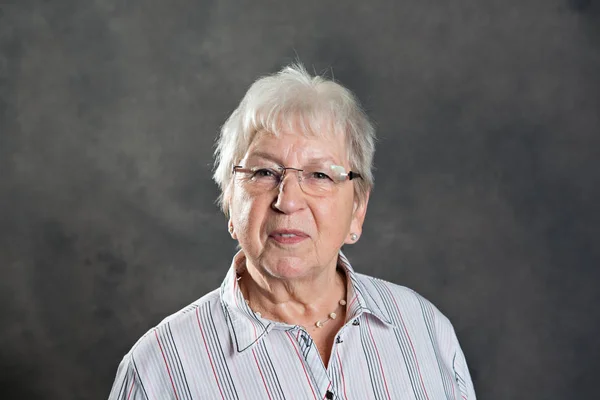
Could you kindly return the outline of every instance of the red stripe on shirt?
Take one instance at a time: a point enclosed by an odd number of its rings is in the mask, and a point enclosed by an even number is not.
[[[387,387],[387,382],[383,368],[383,367],[378,349],[371,330],[369,319],[369,315],[365,315],[365,317],[367,324],[368,330],[375,349],[383,379],[384,380],[384,384],[388,398],[389,399],[391,399],[389,392],[388,385]]]
[[[346,387],[345,379],[344,375],[341,361],[339,356],[339,352],[336,352],[336,354],[338,361],[338,365],[339,363],[341,377],[343,390],[344,392],[344,397],[347,398]]]
[[[200,321],[198,308],[196,308],[196,313],[198,324],[199,329],[201,333],[205,347],[210,363],[213,373],[216,382],[220,393],[223,400],[224,399],[225,399],[219,383],[214,365],[211,354],[208,348],[208,347],[202,327]]]
[[[133,375],[133,377],[131,387],[128,394],[127,399],[129,400],[131,396],[133,389],[135,381],[135,375]]]
[[[422,376],[420,369],[419,363],[417,357],[412,341],[405,324],[401,313],[398,305],[395,298],[391,292],[387,285],[383,285],[388,292],[394,303],[404,331],[407,337],[412,350],[414,359],[416,364],[422,386],[427,399],[429,399],[428,395]]]
[[[256,354],[254,349],[252,349],[252,353],[254,357],[256,365],[262,380],[265,390],[266,391],[269,398],[270,399],[272,399],[267,386],[261,369],[257,359]]]
[[[313,388],[307,372],[301,357],[298,351],[296,344],[288,332],[285,333],[292,344],[292,345],[302,366],[307,380],[312,392],[314,399],[316,400],[317,398]]]
[[[178,400],[178,396],[177,393],[172,377],[171,372],[166,359],[163,349],[158,336],[157,330],[155,330],[155,335],[166,367],[173,390],[174,393],[177,400]]]

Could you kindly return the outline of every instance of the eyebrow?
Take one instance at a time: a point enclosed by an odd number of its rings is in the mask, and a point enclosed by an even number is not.
[[[259,158],[271,161],[283,166],[284,164],[281,159],[271,153],[259,151],[260,152],[251,153],[247,158]],[[331,157],[324,156],[326,157],[318,157],[309,159],[305,165],[319,165],[324,163],[329,162],[336,165],[340,164]]]

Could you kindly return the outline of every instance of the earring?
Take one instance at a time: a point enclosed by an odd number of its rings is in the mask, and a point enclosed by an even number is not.
[[[352,241],[356,241],[358,239],[358,235],[355,233],[351,233],[350,238]]]
[[[233,234],[234,228],[232,225],[228,227],[228,230],[230,234]]]

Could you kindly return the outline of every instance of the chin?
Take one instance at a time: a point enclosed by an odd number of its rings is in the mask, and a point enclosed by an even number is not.
[[[310,274],[312,268],[309,268],[305,257],[301,257],[289,255],[283,256],[270,256],[268,255],[262,259],[262,266],[268,274],[276,278],[285,280],[288,279],[295,279],[304,277]]]

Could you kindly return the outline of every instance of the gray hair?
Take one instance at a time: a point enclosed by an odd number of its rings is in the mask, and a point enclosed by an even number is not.
[[[291,64],[275,74],[261,78],[253,83],[238,106],[221,128],[215,152],[215,169],[213,178],[221,190],[219,205],[227,216],[229,208],[229,196],[233,173],[231,168],[243,158],[257,132],[263,130],[276,135],[287,129],[308,136],[320,135],[332,133],[341,133],[345,135],[348,151],[348,157],[352,170],[361,174],[362,178],[355,181],[355,194],[360,202],[364,202],[374,183],[372,168],[374,152],[375,130],[356,98],[349,90],[337,83],[322,76],[311,76],[301,64]]]

